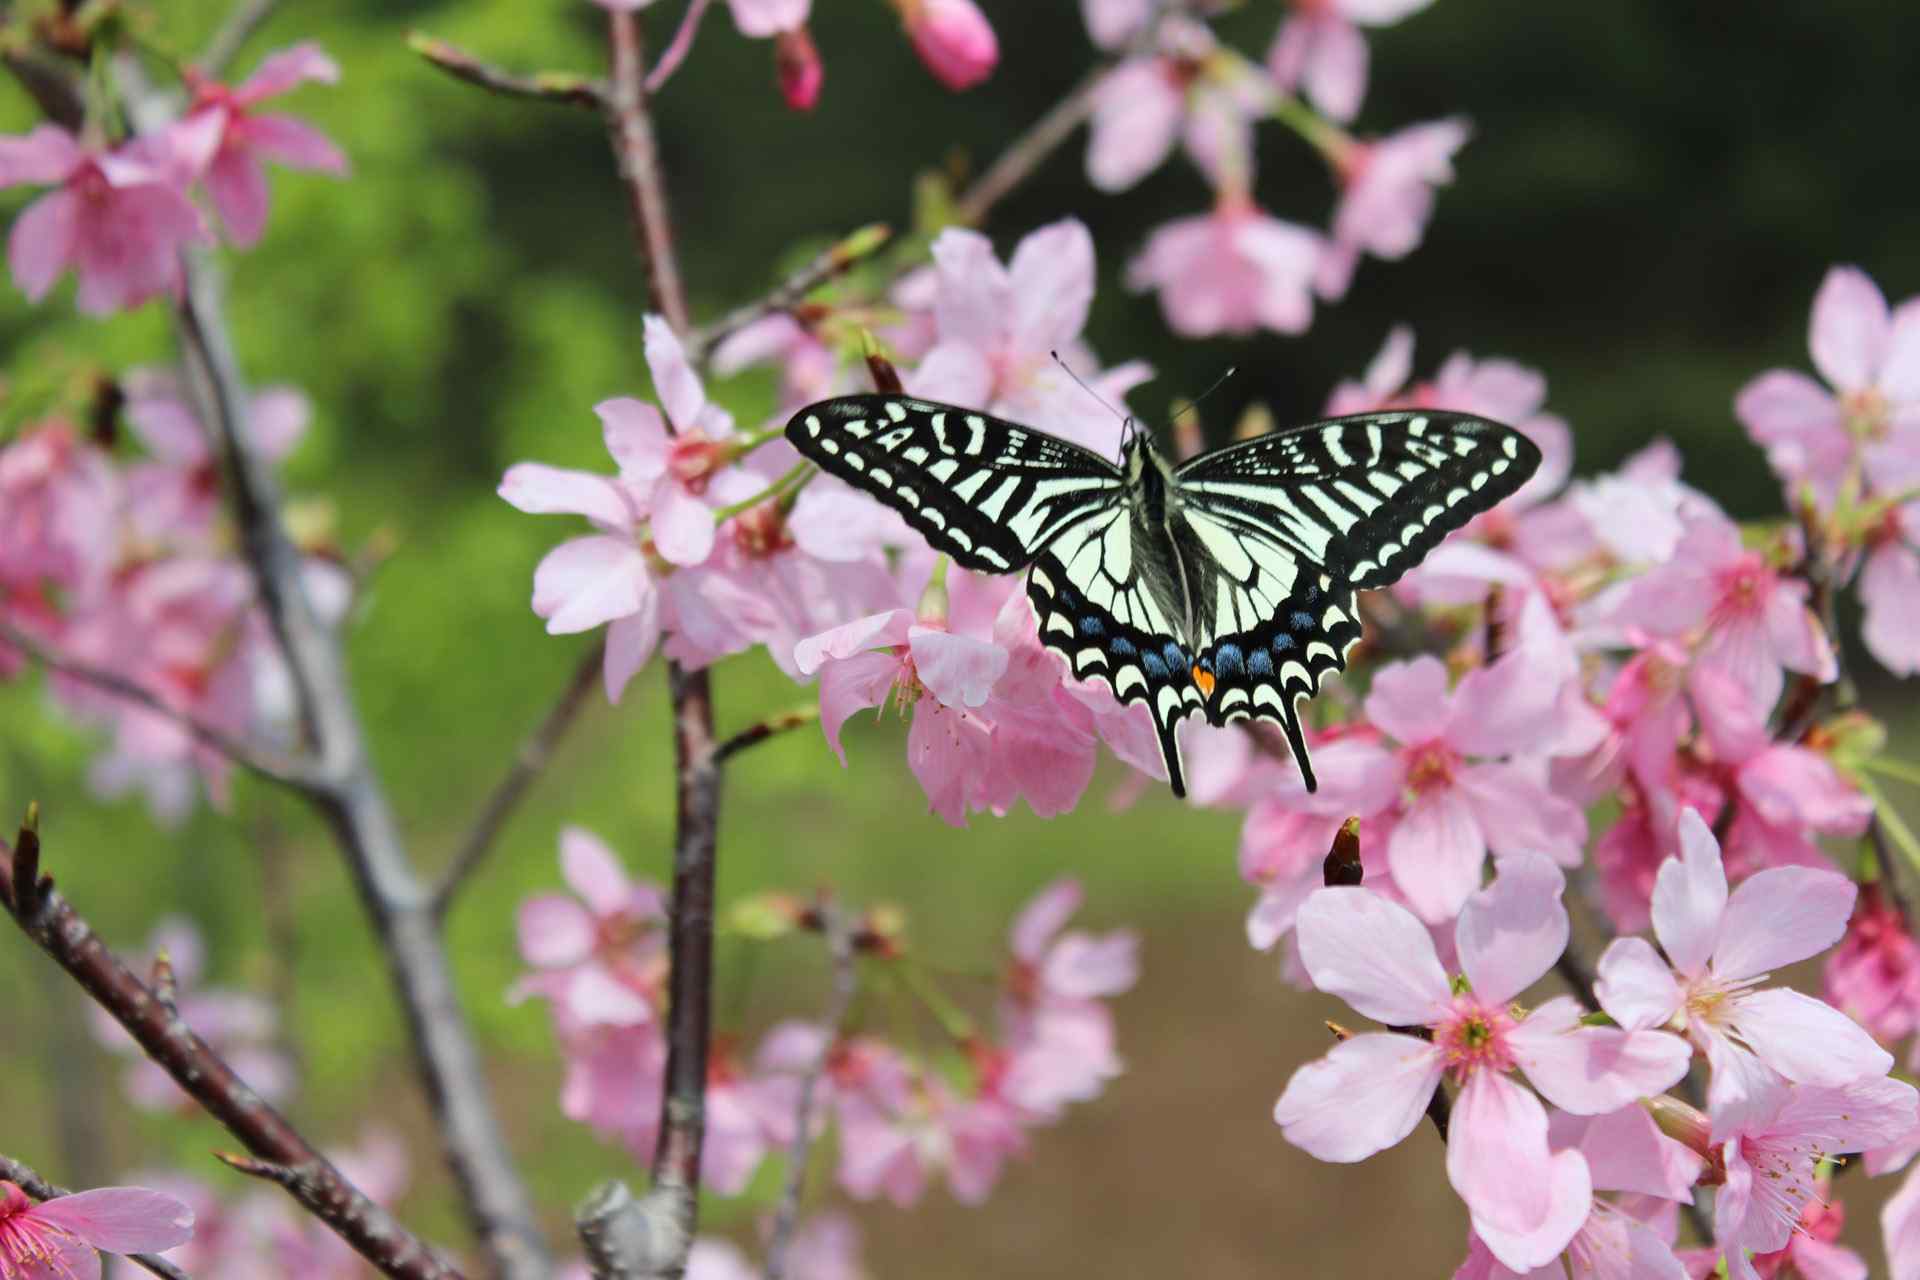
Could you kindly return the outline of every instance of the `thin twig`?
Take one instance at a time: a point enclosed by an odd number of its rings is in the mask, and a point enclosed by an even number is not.
[[[1022,134],[962,194],[954,206],[958,220],[968,225],[979,225],[999,202],[1026,179],[1091,116],[1099,88],[1111,68],[1103,64],[1083,78],[1075,87]]]
[[[590,77],[564,72],[545,72],[528,75],[513,73],[484,62],[449,42],[421,32],[413,32],[408,35],[408,47],[432,65],[458,79],[497,94],[601,110],[606,103],[607,89],[603,83]]]
[[[490,793],[488,799],[432,892],[432,909],[436,917],[443,917],[460,889],[472,877],[494,847],[503,828],[546,765],[585,705],[604,667],[604,639],[583,653],[569,680],[532,735],[523,742],[510,767]]]
[[[822,1022],[824,1034],[820,1051],[801,1077],[795,1108],[795,1132],[790,1149],[782,1194],[773,1220],[764,1270],[765,1280],[782,1280],[797,1222],[813,1137],[815,1100],[820,1081],[840,1034],[857,989],[853,928],[836,903],[825,901],[818,908],[821,928],[827,940],[831,970],[831,990]]]
[[[620,177],[627,192],[633,220],[643,252],[653,304],[682,335],[690,331],[690,314],[680,274],[667,200],[644,79],[644,46],[636,14],[616,8],[607,14],[613,76],[605,105],[607,123]]]
[[[738,732],[718,744],[713,750],[713,759],[716,764],[724,763],[740,752],[783,733],[815,723],[819,720],[820,713],[817,705],[806,705],[769,717]]]
[[[31,813],[14,850],[0,840],[0,903],[22,931],[89,993],[175,1082],[257,1158],[295,1172],[284,1185],[293,1198],[384,1274],[404,1280],[459,1280],[460,1274],[383,1208],[359,1191],[279,1113],[256,1093],[137,976],[106,947],[39,869],[40,844]]]
[[[795,308],[815,289],[876,253],[891,239],[891,229],[884,224],[872,224],[857,231],[812,259],[759,299],[736,308],[693,335],[688,344],[692,359],[702,366],[711,359],[714,351],[726,338],[763,317]]]
[[[197,63],[198,67],[210,77],[218,79],[257,29],[270,16],[278,0],[242,0],[234,8],[212,38]]]
[[[311,763],[288,758],[268,747],[250,744],[176,707],[136,681],[112,671],[62,657],[43,646],[11,624],[0,622],[0,642],[20,650],[41,666],[137,704],[185,728],[198,741],[237,764],[269,780],[302,791],[310,790],[319,783],[317,772]]]
[[[711,0],[691,0],[674,36],[651,72],[644,79],[644,90],[648,96],[656,95],[690,53],[698,27],[709,5]]]
[[[339,637],[316,613],[305,591],[303,558],[285,529],[277,484],[266,461],[253,450],[248,394],[233,352],[214,269],[203,253],[189,252],[181,257],[182,285],[173,313],[191,400],[216,441],[240,533],[240,545],[274,636],[288,667],[303,728],[320,762],[325,781],[307,794],[333,830],[376,937],[408,1026],[413,1059],[468,1221],[502,1280],[545,1280],[551,1264],[527,1190],[505,1142],[468,1020],[458,997],[445,944],[366,744]],[[122,61],[116,78],[128,88],[128,112],[141,134],[166,128],[178,107],[169,95],[146,88],[136,62]]]
[[[31,1199],[41,1202],[63,1198],[74,1193],[44,1179],[28,1166],[0,1153],[0,1178],[17,1186]],[[153,1274],[168,1280],[190,1280],[186,1273],[169,1261],[154,1254],[138,1253],[120,1255]]]

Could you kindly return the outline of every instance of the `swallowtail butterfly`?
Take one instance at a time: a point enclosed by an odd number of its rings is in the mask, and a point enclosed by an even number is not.
[[[1506,426],[1461,413],[1397,409],[1335,418],[1217,449],[1174,466],[1142,431],[1128,434],[1119,467],[1076,444],[975,411],[895,394],[836,397],[799,410],[785,431],[802,455],[896,510],[936,548],[969,570],[1004,574],[1024,569],[1043,644],[1065,658],[1076,677],[1104,679],[1121,701],[1149,704],[1174,794],[1185,794],[1177,723],[1194,712],[1216,725],[1261,717],[1281,724],[1309,791],[1316,786],[1296,706],[1330,672],[1342,670],[1361,633],[1355,592],[1387,586],[1419,562],[1444,536],[1516,491],[1535,471],[1541,455],[1529,438]]]

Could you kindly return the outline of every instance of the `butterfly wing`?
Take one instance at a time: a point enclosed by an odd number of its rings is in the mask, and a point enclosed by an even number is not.
[[[936,548],[967,569],[1003,574],[1025,567],[1063,528],[1122,499],[1125,485],[1117,468],[1096,454],[1053,436],[964,408],[897,395],[845,396],[815,403],[795,413],[784,434],[803,456],[897,511]]]
[[[1316,786],[1297,713],[1297,699],[1314,693],[1327,673],[1342,670],[1361,633],[1354,593],[1392,584],[1451,532],[1512,494],[1531,476],[1541,460],[1537,445],[1509,427],[1465,414],[1419,410],[1356,414],[1256,439],[1193,459],[1175,472],[1180,512],[1175,538],[1193,585],[1200,616],[1193,673],[1206,717],[1216,725],[1243,718],[1267,718],[1281,723],[1310,791]]]

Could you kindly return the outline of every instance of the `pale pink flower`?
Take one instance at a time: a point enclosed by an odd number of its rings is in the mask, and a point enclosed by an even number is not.
[[[736,26],[742,35],[752,38],[771,38],[784,31],[791,31],[804,25],[810,16],[811,0],[728,0],[728,5]]]
[[[0,447],[0,506],[7,512],[7,534],[0,542],[0,586],[25,592],[46,585],[87,596],[99,588],[120,552],[115,519],[121,499],[120,477],[106,452],[64,422],[52,421],[29,428]]]
[[[949,88],[960,92],[985,80],[996,66],[1000,52],[993,28],[973,0],[895,0],[915,51],[934,76]]]
[[[79,279],[77,302],[81,311],[96,315],[134,307],[157,295],[177,291],[180,279],[179,252],[184,246],[210,241],[203,219],[183,191],[183,174],[173,162],[173,150],[209,152],[214,135],[205,126],[186,121],[164,138],[142,139],[108,152],[86,147],[65,129],[43,124],[24,137],[0,138],[0,187],[24,184],[57,186],[17,216],[9,238],[9,263],[16,283],[31,301],[40,301],[70,266]]]
[[[178,1246],[193,1235],[193,1214],[187,1205],[173,1197],[141,1187],[111,1187],[94,1189],[37,1204],[11,1182],[0,1182],[0,1274],[11,1280],[99,1280],[102,1268],[98,1251],[122,1254],[152,1252]]]
[[[1444,664],[1429,656],[1387,666],[1377,673],[1365,705],[1367,719],[1391,739],[1373,750],[1391,756],[1391,772],[1383,778],[1377,767],[1364,772],[1370,788],[1388,785],[1404,795],[1401,815],[1386,846],[1387,860],[1399,889],[1420,917],[1436,924],[1451,918],[1479,885],[1486,854],[1546,853],[1565,866],[1578,865],[1586,836],[1586,819],[1578,806],[1549,791],[1537,774],[1519,761],[1545,749],[1559,732],[1563,672],[1523,644],[1488,666],[1469,672],[1450,693]]]
[[[1325,244],[1319,233],[1268,216],[1246,199],[1225,199],[1210,214],[1179,219],[1159,227],[1128,267],[1128,286],[1137,291],[1157,289],[1168,326],[1184,336],[1201,337],[1224,333],[1246,335],[1262,327],[1290,335],[1306,331],[1313,316],[1313,279]]]
[[[1297,924],[1302,959],[1316,986],[1349,1002],[1360,1014],[1393,1027],[1428,1027],[1431,1040],[1395,1031],[1358,1034],[1296,1072],[1276,1106],[1275,1117],[1289,1140],[1324,1161],[1355,1162],[1396,1144],[1419,1124],[1432,1093],[1449,1074],[1458,1086],[1448,1136],[1448,1177],[1469,1208],[1475,1231],[1502,1263],[1520,1272],[1544,1265],[1563,1251],[1592,1212],[1592,1182],[1587,1161],[1576,1151],[1550,1152],[1547,1114],[1537,1098],[1508,1077],[1517,1068],[1555,1104],[1576,1114],[1601,1115],[1668,1088],[1684,1075],[1690,1055],[1680,1038],[1648,1031],[1581,1025],[1582,1011],[1571,997],[1550,999],[1522,1017],[1510,1002],[1546,972],[1565,947],[1569,931],[1560,870],[1542,856],[1504,859],[1493,884],[1473,895],[1462,908],[1453,934],[1465,982],[1456,988],[1442,967],[1425,926],[1412,914],[1365,888],[1322,888],[1300,909]]]
[[[1138,976],[1137,937],[1126,930],[1099,936],[1061,930],[1083,897],[1078,881],[1066,878],[1047,887],[1024,908],[1013,924],[1010,938],[1012,960],[1000,1011],[1009,1049],[1005,1073],[997,1083],[997,1094],[1033,1116],[1052,1119],[1067,1103],[1090,1100],[1122,1069],[1113,1045],[1112,1015],[1100,1001],[1130,990]]]
[[[264,161],[270,160],[289,168],[346,175],[347,159],[337,146],[310,125],[290,116],[260,113],[256,109],[263,100],[283,94],[308,81],[330,84],[338,82],[339,66],[315,44],[308,41],[268,56],[248,79],[233,87],[188,74],[193,96],[189,118],[208,117],[218,122],[218,145],[203,174],[207,190],[231,239],[243,248],[255,244],[264,230],[269,200]]]
[[[1857,591],[1865,615],[1860,636],[1873,657],[1895,675],[1910,676],[1920,671],[1920,557],[1912,547],[1920,533],[1920,514],[1909,505],[1890,516],[1889,527],[1871,545],[1857,581]]]
[[[619,1141],[642,1160],[651,1158],[655,1149],[667,1058],[666,1038],[657,1020],[635,1026],[602,1026],[572,1033],[563,1025],[556,1027],[566,1067],[560,1097],[560,1110],[569,1119],[585,1124],[602,1137]]]
[[[1353,120],[1364,96],[1368,71],[1368,48],[1359,26],[1388,26],[1426,7],[1433,0],[1293,0],[1291,11],[1282,24],[1266,59],[1269,70],[1280,89],[1291,94],[1303,88],[1307,99],[1329,117],[1343,123]]]
[[[863,1200],[883,1196],[898,1206],[909,1207],[923,1195],[932,1173],[944,1172],[954,1196],[965,1204],[984,1201],[1008,1157],[1024,1151],[1025,1139],[1013,1108],[997,1099],[960,1097],[939,1078],[911,1070],[890,1046],[862,1038],[843,1045],[831,1064],[840,1129],[838,1182],[850,1195]]]
[[[1886,899],[1876,884],[1863,885],[1844,938],[1828,957],[1824,972],[1827,1001],[1867,1028],[1882,1044],[1893,1044],[1909,1036],[1920,1023],[1920,945],[1908,931],[1902,913]]]
[[[223,466],[206,427],[200,423],[174,372],[152,368],[131,370],[123,380],[125,421],[153,460],[126,468],[128,514],[138,534],[161,543],[187,536],[202,542],[216,529],[223,510]],[[277,463],[294,449],[310,419],[310,403],[297,389],[274,386],[252,394],[246,419],[255,452],[265,461]]]
[[[1717,1107],[1713,1115],[1713,1140],[1725,1170],[1725,1182],[1715,1197],[1715,1237],[1733,1280],[1760,1280],[1759,1262],[1767,1255],[1792,1248],[1796,1232],[1822,1199],[1817,1172],[1823,1160],[1879,1145],[1913,1127],[1920,1098],[1912,1086],[1888,1078],[1866,1077],[1841,1086],[1794,1085],[1762,1067],[1736,1115],[1725,1117]],[[1840,1263],[1833,1250],[1807,1249],[1806,1263]],[[1806,1274],[1847,1274],[1842,1272],[1802,1271]]]
[[[1471,129],[1463,119],[1451,118],[1409,127],[1384,138],[1355,144],[1341,157],[1338,167],[1343,193],[1334,215],[1333,235],[1338,244],[1385,259],[1403,258],[1419,244],[1433,209],[1435,188],[1453,181],[1452,157],[1467,140]]]
[[[663,1000],[667,961],[664,928],[666,916],[663,894],[656,886],[630,878],[611,849],[589,830],[571,825],[560,832],[560,857],[563,876],[576,895],[539,895],[522,903],[517,917],[520,954],[536,970],[516,983],[508,998],[546,997],[571,1028],[639,1025],[653,1020]]]
[[[1771,707],[1784,687],[1783,668],[1809,674],[1824,682],[1835,678],[1838,664],[1829,638],[1807,603],[1807,586],[1772,568],[1763,552],[1744,549],[1738,527],[1717,511],[1695,510],[1671,561],[1657,565],[1635,582],[1612,617],[1619,624],[1638,627],[1653,636],[1699,636],[1696,662],[1724,670],[1750,691],[1756,704]]]
[[[1889,1071],[1893,1060],[1859,1025],[1825,1003],[1785,987],[1759,988],[1771,970],[1812,957],[1840,940],[1855,901],[1856,886],[1838,873],[1803,867],[1779,867],[1755,873],[1730,895],[1718,844],[1699,814],[1688,808],[1679,817],[1680,856],[1662,864],[1652,898],[1653,928],[1667,959],[1640,937],[1617,938],[1600,957],[1596,993],[1604,1009],[1624,1028],[1671,1026],[1689,1036],[1714,1065],[1709,1096],[1718,1124],[1738,1119],[1743,1105],[1760,1105],[1749,1095],[1759,1063],[1798,1083],[1835,1087]]]
[[[1154,0],[1081,0],[1082,15],[1092,42],[1102,49],[1113,50],[1120,48],[1142,31],[1154,12]]]
[[[932,306],[937,341],[905,382],[914,394],[982,410],[1036,426],[1107,455],[1117,454],[1122,423],[1100,401],[1116,404],[1151,371],[1136,361],[1100,373],[1081,339],[1097,281],[1092,236],[1079,220],[1067,219],[1040,228],[1024,236],[1004,266],[983,234],[958,228],[943,231],[932,247],[937,286]],[[1093,388],[1094,396],[1075,383],[1061,360]]]
[[[751,366],[771,362],[781,367],[780,404],[784,407],[796,407],[829,397],[839,388],[835,355],[814,331],[787,312],[779,312],[749,323],[723,340],[712,353],[711,368],[719,377],[729,377]]]
[[[1857,267],[1835,267],[1828,272],[1814,301],[1808,338],[1814,363],[1833,391],[1796,371],[1773,369],[1750,381],[1736,397],[1735,411],[1782,477],[1796,485],[1810,485],[1821,500],[1831,501],[1854,462],[1864,468],[1862,477],[1875,492],[1896,493],[1920,481],[1920,298],[1911,299],[1891,311],[1876,284]]]
[[[1920,1166],[1916,1166],[1903,1182],[1899,1190],[1883,1207],[1880,1218],[1891,1280],[1920,1280]]]
[[[1093,99],[1086,167],[1089,180],[1104,191],[1120,191],[1132,186],[1163,163],[1178,141],[1214,188],[1243,194],[1252,188],[1254,173],[1253,127],[1272,110],[1272,84],[1260,70],[1230,49],[1221,47],[1205,23],[1172,15],[1161,22],[1156,33],[1157,51],[1126,59],[1104,77]]]
[[[1831,1198],[1831,1175],[1822,1170],[1812,1179],[1813,1195],[1805,1204],[1787,1246],[1771,1253],[1755,1253],[1750,1260],[1755,1272],[1765,1280],[1773,1280],[1777,1277],[1795,1277],[1799,1280],[1867,1280],[1870,1274],[1865,1260],[1853,1250],[1838,1243],[1845,1221],[1845,1206]],[[1708,1275],[1719,1256],[1711,1250],[1706,1250]]]

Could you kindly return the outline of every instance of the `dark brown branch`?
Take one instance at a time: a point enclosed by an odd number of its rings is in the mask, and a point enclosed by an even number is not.
[[[300,790],[308,790],[318,783],[317,773],[310,763],[287,758],[269,748],[244,741],[173,706],[141,684],[115,672],[67,659],[38,644],[23,632],[9,624],[0,621],[0,642],[19,650],[41,666],[140,705],[182,726],[198,741],[241,766],[269,780]]]
[[[783,1189],[771,1229],[764,1271],[765,1280],[782,1280],[797,1222],[813,1139],[814,1113],[819,1082],[837,1042],[857,990],[853,924],[832,901],[824,901],[818,908],[821,929],[827,940],[831,970],[831,990],[822,1022],[824,1038],[818,1055],[802,1076],[795,1106],[795,1134],[791,1144]]]
[[[645,83],[643,42],[637,18],[633,12],[615,10],[607,14],[613,76],[605,104],[608,130],[622,183],[626,190],[636,231],[643,251],[653,303],[679,334],[690,332],[690,315],[680,274]]]
[[[980,225],[998,202],[1022,183],[1091,116],[1099,87],[1111,68],[1104,64],[1089,74],[1023,133],[960,196],[954,208],[959,221],[968,225]]]
[[[884,224],[873,224],[856,231],[817,256],[792,274],[761,298],[736,308],[695,334],[688,344],[692,359],[702,365],[710,360],[715,349],[728,337],[763,317],[795,308],[815,289],[876,253],[890,241],[893,232]]]
[[[573,73],[547,72],[525,75],[513,73],[484,62],[449,42],[421,32],[413,32],[408,35],[408,46],[429,63],[457,79],[497,94],[601,110],[606,104],[608,88],[600,81]]]
[[[42,1202],[66,1197],[73,1192],[47,1181],[26,1165],[0,1154],[0,1178],[17,1186],[31,1199]],[[185,1272],[164,1258],[151,1254],[139,1253],[121,1255],[149,1272],[166,1280],[190,1280]]]
[[[436,917],[444,917],[453,899],[493,849],[504,826],[540,774],[590,698],[604,665],[605,644],[603,639],[583,653],[568,682],[533,734],[523,742],[506,774],[498,782],[432,893],[432,908]]]
[[[22,931],[86,990],[172,1079],[258,1159],[297,1173],[282,1183],[291,1196],[383,1274],[403,1280],[459,1280],[459,1274],[388,1212],[354,1187],[275,1109],[262,1099],[124,964],[111,953],[39,869],[39,841],[31,823],[21,833],[16,852],[0,841],[0,903]]]
[[[817,705],[808,705],[769,717],[738,732],[718,744],[713,751],[713,759],[716,764],[723,764],[742,751],[788,731],[816,723],[820,717]]]
[[[254,32],[264,23],[277,5],[277,0],[240,0],[214,35],[196,65],[211,78],[220,78]]]

